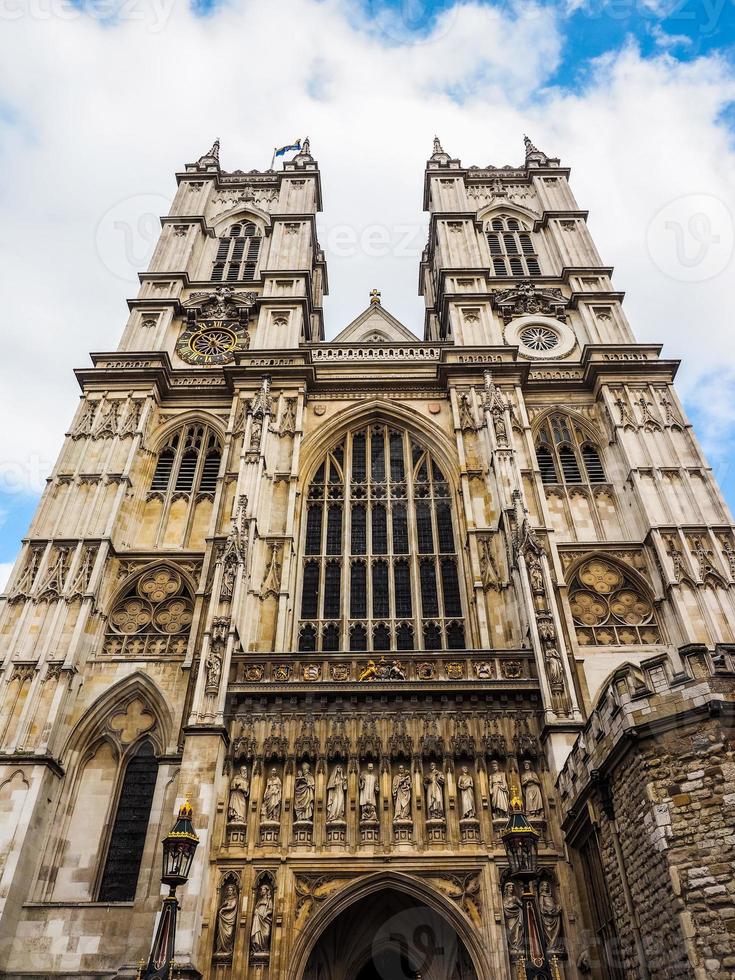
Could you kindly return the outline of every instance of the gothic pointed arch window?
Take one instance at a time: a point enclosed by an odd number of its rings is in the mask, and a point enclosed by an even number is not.
[[[493,217],[486,223],[485,232],[490,252],[493,273],[497,276],[508,277],[536,277],[541,275],[538,257],[531,231],[523,221],[502,213]]]
[[[462,581],[457,550],[458,539],[448,479],[433,457],[407,431],[381,423],[352,430],[324,456],[308,487],[304,526],[298,642],[300,651],[462,649],[466,646]]]
[[[603,557],[590,557],[581,563],[573,573],[569,583],[569,604],[579,644],[583,646],[655,644],[662,641],[651,592],[637,575],[620,564]]]
[[[167,565],[147,569],[131,582],[115,602],[109,615],[103,650],[106,655],[115,656],[155,658],[169,656],[185,656],[193,614],[193,597],[181,573]]]
[[[147,499],[156,503],[141,523],[142,529],[150,535],[145,544],[178,547],[193,547],[202,543],[217,486],[222,454],[220,437],[211,425],[199,422],[193,422],[171,432],[159,452]]]
[[[153,745],[149,739],[143,739],[127,760],[123,775],[98,894],[98,902],[128,902],[134,900],[150,817],[158,769]]]
[[[537,432],[535,443],[537,462],[543,483],[573,485],[606,483],[606,478],[599,448],[595,443],[573,418],[564,413],[554,413],[544,420]]]
[[[233,283],[250,283],[255,281],[261,247],[262,237],[260,229],[251,221],[235,222],[219,240],[212,270],[212,280]]]

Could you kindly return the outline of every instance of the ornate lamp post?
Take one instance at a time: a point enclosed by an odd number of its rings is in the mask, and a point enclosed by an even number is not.
[[[172,829],[163,841],[163,853],[161,883],[169,886],[169,894],[163,898],[162,909],[147,965],[141,967],[138,974],[139,980],[170,980],[174,963],[175,940],[178,903],[175,892],[177,887],[187,882],[199,839],[194,831],[192,823],[192,808],[187,799],[180,808],[177,819]]]
[[[510,867],[509,880],[520,885],[521,893],[523,932],[523,951],[510,954],[515,959],[517,980],[562,980],[556,956],[548,957],[546,939],[541,921],[536,892],[536,884],[538,877],[538,855],[539,833],[529,823],[523,811],[523,803],[517,787],[513,787],[509,810],[508,822],[501,836],[507,854]]]

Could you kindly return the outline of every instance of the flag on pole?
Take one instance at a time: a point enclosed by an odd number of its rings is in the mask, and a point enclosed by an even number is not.
[[[272,170],[276,158],[283,156],[288,152],[299,151],[301,150],[301,140],[299,139],[293,144],[284,146],[280,148],[274,148],[274,151],[272,159],[271,168]]]

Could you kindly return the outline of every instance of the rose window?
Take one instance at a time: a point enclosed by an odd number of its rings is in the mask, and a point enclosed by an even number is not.
[[[521,332],[519,336],[523,345],[530,350],[538,352],[543,352],[550,351],[559,345],[559,338],[556,332],[550,328],[542,325],[535,325],[524,328]]]
[[[117,601],[110,615],[104,648],[105,654],[123,656],[146,656],[183,655],[186,650],[189,632],[193,617],[193,601],[182,577],[172,569],[160,568],[145,573],[136,579]]]
[[[570,609],[575,625],[578,642],[582,645],[607,645],[652,644],[661,642],[661,632],[656,620],[653,604],[640,585],[620,567],[604,559],[591,559],[580,566],[570,584],[569,597]]]

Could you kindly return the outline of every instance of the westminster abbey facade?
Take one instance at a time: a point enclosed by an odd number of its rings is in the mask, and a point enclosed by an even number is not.
[[[735,540],[731,518],[672,385],[677,364],[636,339],[568,183],[569,171],[528,141],[522,166],[465,168],[435,141],[423,180],[430,235],[419,266],[424,328],[398,323],[374,289],[357,318],[326,342],[322,312],[328,273],[315,228],[322,183],[308,143],[279,171],[224,171],[217,146],[177,175],[177,192],[116,352],[99,353],[77,373],[82,395],[0,608],[0,978],[134,980],[148,952],[161,900],[161,841],[187,798],[200,844],[180,904],[173,977],[219,980],[490,980],[526,977],[522,890],[510,872],[503,834],[511,812],[523,812],[538,841],[538,873],[532,885],[541,945],[554,978],[731,978],[735,971],[735,757]]]

